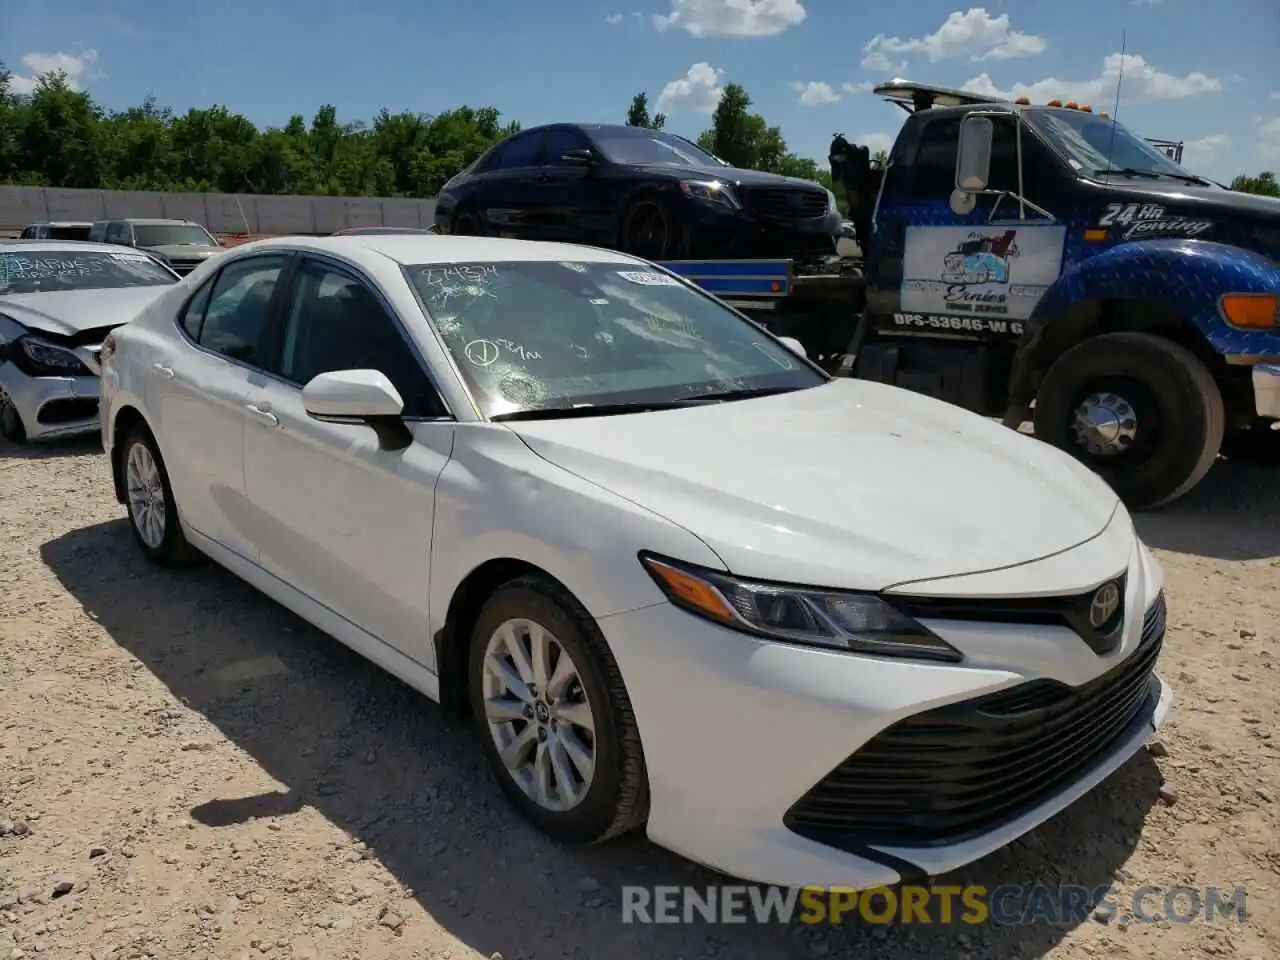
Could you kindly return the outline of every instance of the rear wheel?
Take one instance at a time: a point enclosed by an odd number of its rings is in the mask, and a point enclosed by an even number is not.
[[[135,540],[146,558],[162,566],[184,566],[199,562],[204,557],[185,539],[168,475],[154,437],[144,425],[138,424],[131,429],[123,444],[120,463],[126,496],[126,506]]]
[[[1091,337],[1067,351],[1048,371],[1035,397],[1034,424],[1036,437],[1067,451],[1100,474],[1132,509],[1151,508],[1173,501],[1194,487],[1207,474],[1221,447],[1226,420],[1221,395],[1207,367],[1187,349],[1170,340],[1150,334],[1122,332]]]

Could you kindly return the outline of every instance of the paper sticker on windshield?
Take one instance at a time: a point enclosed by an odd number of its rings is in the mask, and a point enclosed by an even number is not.
[[[609,301],[603,298],[597,298],[595,299],[591,299],[590,303],[594,305],[608,305]]]
[[[112,253],[108,255],[112,260],[120,262],[130,262],[135,263],[139,262],[146,263],[151,262],[151,258],[144,254],[132,253]]]
[[[587,273],[587,268],[585,264],[576,262],[560,262],[560,265],[574,272],[582,274]]]
[[[679,286],[679,281],[668,275],[656,272],[642,271],[618,271],[618,275],[629,282],[639,285],[656,286]]]

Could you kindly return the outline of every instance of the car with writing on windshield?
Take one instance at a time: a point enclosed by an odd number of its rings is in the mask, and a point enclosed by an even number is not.
[[[223,249],[216,238],[201,224],[189,220],[154,218],[125,218],[95,222],[91,230],[90,240],[136,247],[162,260],[180,276],[184,276],[211,257],[221,254]]]
[[[835,257],[843,226],[834,195],[816,182],[733,167],[682,137],[656,130],[608,124],[553,124],[523,130],[493,147],[442,187],[436,206],[436,222],[442,232],[582,243],[622,250],[647,259],[788,257],[806,261]]]
[[[0,436],[13,443],[96,432],[99,428],[97,353],[107,333],[134,316],[168,288],[179,282],[177,275],[149,255],[96,243],[54,240],[26,240],[0,247]]]
[[[728,873],[774,884],[866,887],[948,871],[1005,845],[1092,790],[1133,755],[1164,718],[1172,695],[1154,671],[1166,628],[1161,571],[1111,487],[1067,454],[958,407],[897,388],[828,375],[785,342],[673,273],[626,254],[586,246],[471,237],[359,236],[256,240],[197,270],[104,344],[102,428],[115,490],[143,556],[170,567],[210,558],[450,710],[471,714],[497,782],[528,820],[561,841],[595,842],[642,826],[656,843]]]

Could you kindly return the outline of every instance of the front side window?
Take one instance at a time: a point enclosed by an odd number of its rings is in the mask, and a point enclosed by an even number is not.
[[[653,130],[637,128],[594,130],[593,135],[596,145],[611,162],[623,164],[634,164],[709,167],[725,167],[724,162],[685,139]]]
[[[827,379],[738,314],[668,274],[625,262],[533,262],[418,264],[405,268],[406,275],[468,384],[482,412],[489,417],[599,405],[646,405],[690,402],[812,387]]]
[[[517,169],[535,166],[539,164],[543,139],[543,134],[535,132],[531,132],[516,137],[507,143],[497,159],[496,169]]]
[[[957,153],[961,118],[954,116],[929,122],[922,130],[912,173],[912,195],[933,198],[949,197],[955,188]]]
[[[205,246],[216,245],[216,242],[208,232],[198,225],[194,224],[159,225],[155,224],[135,224],[134,229],[134,242],[140,246],[194,245]]]
[[[354,369],[380,370],[393,383],[404,402],[404,416],[413,418],[442,416],[443,406],[393,318],[364,283],[344,271],[313,261],[307,261],[299,274],[286,317],[279,373],[283,378],[301,387],[321,373]]]
[[[64,291],[108,289],[164,285],[178,283],[177,277],[146,254],[126,251],[108,252],[51,249],[37,253],[0,253],[0,295]]]
[[[265,337],[268,324],[269,310],[276,285],[288,261],[288,255],[269,255],[248,258],[225,266],[215,279],[199,330],[198,342],[205,348],[229,358],[255,366],[262,366],[266,350]]]

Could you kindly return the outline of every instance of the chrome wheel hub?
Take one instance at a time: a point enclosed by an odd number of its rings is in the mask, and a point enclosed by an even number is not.
[[[162,543],[165,535],[166,515],[166,501],[159,470],[151,451],[143,443],[135,443],[129,449],[126,459],[126,491],[131,515],[136,529],[144,544],[153,549],[158,549]]]
[[[1076,409],[1073,424],[1073,431],[1079,444],[1089,453],[1096,456],[1116,456],[1131,448],[1137,435],[1138,424],[1136,412],[1128,401],[1112,392],[1092,394]]]
[[[546,810],[562,812],[579,805],[593,782],[596,759],[594,716],[577,667],[569,653],[551,632],[530,619],[511,619],[499,626],[486,645],[482,682],[485,720],[509,776],[533,801]]]

